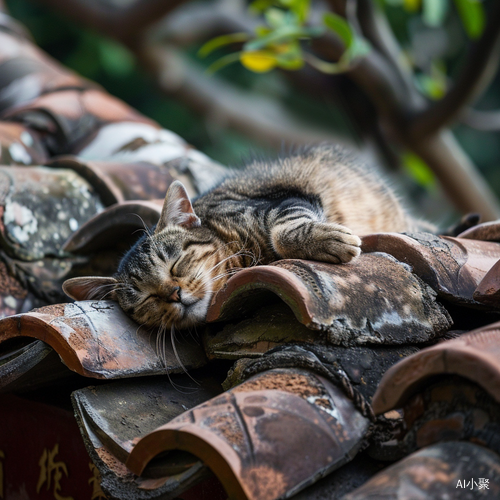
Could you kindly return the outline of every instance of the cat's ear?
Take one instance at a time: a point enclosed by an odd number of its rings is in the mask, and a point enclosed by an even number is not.
[[[161,231],[170,225],[176,225],[187,228],[197,227],[201,225],[200,219],[196,216],[188,194],[184,186],[180,181],[176,180],[170,186],[167,192],[160,217],[160,218],[155,230],[155,234]]]
[[[115,287],[118,283],[117,279],[105,277],[76,277],[65,281],[62,286],[64,292],[71,298],[78,301],[83,300],[101,300],[105,299],[110,300],[116,300]]]

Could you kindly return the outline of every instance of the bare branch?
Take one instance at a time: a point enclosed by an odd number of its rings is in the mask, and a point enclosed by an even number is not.
[[[500,57],[500,2],[496,1],[488,15],[488,21],[484,31],[478,42],[474,43],[469,51],[466,61],[454,85],[442,99],[428,106],[428,108],[413,117],[409,132],[413,138],[423,138],[432,134],[457,119],[464,107],[474,101],[488,85],[496,72]]]
[[[216,76],[208,77],[200,67],[190,61],[179,52],[165,44],[155,46],[149,45],[139,57],[156,73],[156,79],[160,88],[172,96],[181,100],[200,113],[210,118],[213,123],[225,128],[232,128],[260,142],[279,148],[285,143],[292,144],[310,144],[327,140],[346,143],[345,139],[341,141],[332,131],[318,129],[296,118],[274,99],[238,88]]]
[[[180,5],[186,0],[137,0],[130,2],[125,6],[120,6],[118,2],[102,2],[95,0],[38,0],[51,7],[55,10],[80,23],[93,28],[104,34],[123,41],[127,39],[130,43],[133,38],[139,34],[148,26]]]
[[[469,108],[462,115],[460,119],[461,123],[480,131],[500,131],[500,110],[488,111],[480,111]]]
[[[448,196],[456,206],[460,208],[464,213],[471,212],[479,212],[485,221],[498,219],[500,212],[498,202],[491,190],[468,157],[464,154],[462,149],[450,131],[441,131],[423,140],[416,141],[411,149],[423,159],[436,175]]]

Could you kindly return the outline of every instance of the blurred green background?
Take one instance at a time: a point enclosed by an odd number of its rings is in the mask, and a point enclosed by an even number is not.
[[[255,142],[234,131],[211,121],[210,117],[198,115],[185,105],[167,96],[157,89],[153,80],[137,63],[133,55],[119,43],[82,27],[35,2],[26,0],[8,0],[7,5],[12,16],[25,24],[40,47],[61,62],[84,76],[99,83],[108,91],[176,133],[205,153],[224,164],[239,165],[251,154],[272,154],[272,147]],[[457,9],[449,8],[439,26],[433,28],[418,9],[421,4],[418,0],[380,0],[393,30],[404,49],[407,60],[414,68],[417,84],[429,98],[439,98],[462,62],[469,41]],[[286,106],[303,123],[333,131],[335,135],[356,143],[359,139],[349,118],[333,99],[328,102],[320,101],[290,88],[282,74],[275,71],[264,75],[252,73],[237,63],[222,70],[219,75],[240,87],[270,96]],[[500,131],[487,132],[476,130],[458,123],[453,129],[461,144],[500,198]],[[439,207],[441,196],[433,176],[426,168],[413,158],[407,157],[405,163],[407,173],[403,176],[405,187],[411,194],[415,203],[420,204],[424,198],[431,212]],[[500,109],[500,79],[498,73],[494,81],[476,105],[475,109],[488,110]],[[191,58],[197,59],[198,45],[184,49]],[[220,53],[201,62],[206,66],[222,55]]]

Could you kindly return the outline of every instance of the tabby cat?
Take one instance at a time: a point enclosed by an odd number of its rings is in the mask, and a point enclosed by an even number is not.
[[[255,161],[241,171],[233,171],[217,186],[192,203],[183,185],[177,180],[168,189],[160,218],[153,234],[145,234],[122,259],[114,278],[74,278],[64,283],[64,290],[70,297],[92,299],[111,298],[117,300],[124,311],[141,325],[165,328],[173,326],[183,328],[203,322],[214,293],[223,287],[229,277],[239,269],[257,264],[268,264],[279,259],[310,259],[339,264],[349,262],[360,254],[360,235],[376,232],[402,232],[417,229],[417,223],[404,210],[393,192],[382,179],[357,161],[355,157],[341,148],[323,145],[271,162]]]

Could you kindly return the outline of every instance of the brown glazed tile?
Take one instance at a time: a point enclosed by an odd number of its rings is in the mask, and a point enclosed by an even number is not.
[[[90,161],[84,162],[76,157],[64,156],[57,158],[50,163],[50,167],[72,169],[91,184],[97,192],[103,202],[108,206],[126,201],[163,199],[169,186],[175,179],[165,167],[145,162],[131,163],[100,161]]]
[[[8,122],[0,122],[0,165],[39,165],[45,163],[48,159],[48,154],[43,146],[39,136],[36,132],[30,130],[21,124]]]
[[[281,260],[269,266],[259,266],[242,270],[229,280],[225,288],[216,295],[208,312],[207,321],[211,322],[230,319],[239,316],[250,307],[267,300],[271,291],[288,304],[299,321],[311,329],[319,331],[318,337],[326,334],[328,342],[335,344],[352,345],[369,343],[374,344],[396,344],[425,342],[450,329],[451,321],[445,309],[435,301],[435,293],[417,277],[409,271],[408,267],[388,255],[370,252],[347,264],[339,265],[297,260]]]
[[[158,222],[164,199],[148,201],[129,201],[111,206],[95,216],[79,228],[65,243],[63,247],[64,251],[79,254],[84,254],[112,246],[118,241],[129,240],[133,238],[137,239],[138,231],[152,227]]]
[[[394,500],[425,499],[460,499],[471,500],[479,498],[490,499],[496,499],[500,497],[500,457],[495,453],[481,446],[464,442],[449,442],[434,445],[423,449],[384,469],[359,488],[343,497],[342,500],[357,500],[380,499]],[[479,489],[480,479],[487,479],[488,488]]]
[[[358,452],[369,423],[338,388],[322,377],[300,369],[275,369],[254,376],[242,384],[211,400],[188,411],[144,437],[135,445],[126,464],[132,472],[140,475],[152,458],[163,452],[178,449],[190,452],[205,462],[220,480],[230,498],[241,500],[267,500],[288,497],[350,460]]]
[[[65,240],[81,225],[104,208],[92,186],[75,172],[65,169],[56,170],[45,167],[0,167],[0,236],[3,248],[7,250],[10,256],[24,260],[31,261],[49,256],[62,256],[61,247]]]
[[[474,300],[486,305],[498,308],[500,307],[500,259],[488,272],[481,281],[474,292],[473,296]]]
[[[394,233],[381,233],[366,236],[362,238],[362,251],[367,252],[384,252],[392,255],[399,260],[410,265],[415,273],[428,284],[442,297],[455,303],[479,305],[473,298],[473,294],[478,284],[489,270],[500,258],[500,244],[491,242],[440,236],[436,236],[429,233],[417,233],[410,235]]]
[[[472,239],[486,241],[493,241],[500,242],[500,221],[498,220],[476,225],[470,228],[458,235],[459,238]]]
[[[460,375],[473,381],[486,390],[496,401],[500,401],[500,322],[476,330],[425,349],[401,361],[388,370],[382,379],[373,399],[372,405],[375,412],[379,414],[395,408],[400,408],[415,391],[425,383],[431,376],[450,374]]]
[[[8,110],[3,115],[9,119],[22,122],[29,127],[44,133],[44,138],[46,146],[52,154],[71,154],[78,149],[77,145],[104,125],[113,122],[134,122],[145,123],[153,127],[157,126],[153,121],[143,116],[118,99],[99,89],[63,89],[36,98],[24,104]]]
[[[13,338],[30,337],[42,340],[53,347],[70,369],[81,375],[95,378],[110,379],[181,372],[183,368],[174,354],[169,338],[165,339],[165,354],[164,359],[157,354],[155,346],[157,332],[145,332],[122,312],[117,303],[112,301],[83,301],[43,307],[28,313],[12,316],[0,320],[0,343]],[[199,367],[207,363],[201,347],[186,341],[177,346],[179,357],[186,369]]]

